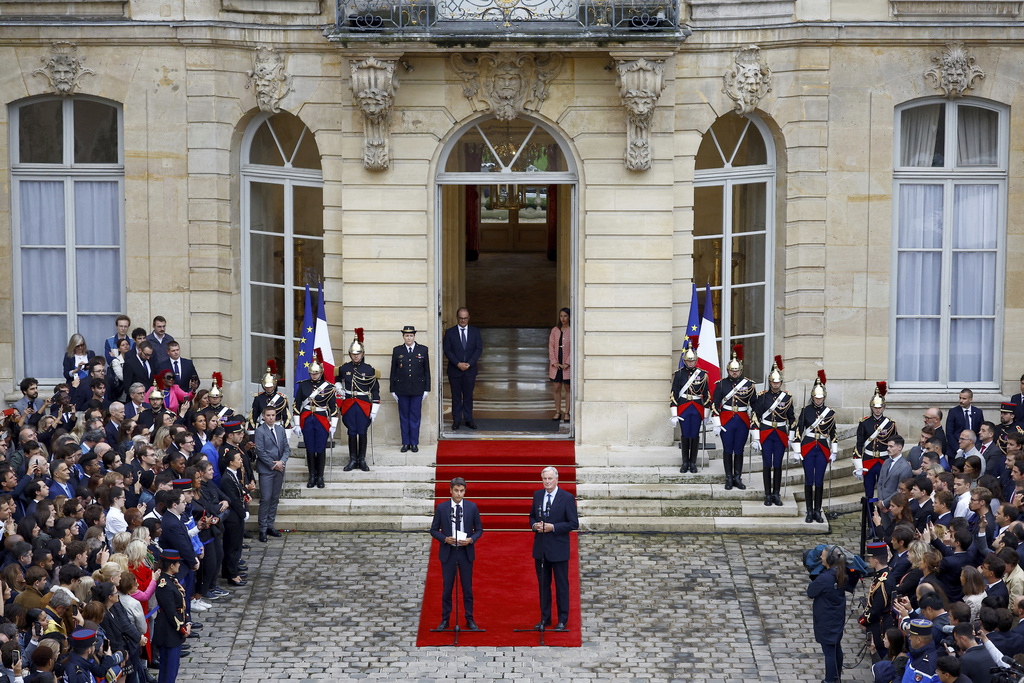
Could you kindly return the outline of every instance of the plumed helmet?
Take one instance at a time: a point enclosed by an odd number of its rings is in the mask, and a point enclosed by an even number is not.
[[[886,404],[884,398],[887,392],[887,382],[881,381],[876,383],[874,394],[869,403],[869,407],[874,408],[884,408]]]
[[[784,367],[781,355],[776,355],[770,372],[769,371],[768,380],[770,382],[776,382],[780,383],[784,381],[782,372]]]
[[[743,370],[743,344],[737,344],[732,347],[731,358],[726,366],[726,370],[730,372]]]
[[[819,370],[811,391],[811,397],[814,399],[824,399],[827,395],[827,391],[825,387],[826,382],[826,378],[824,370]]]
[[[275,359],[268,359],[266,373],[262,379],[262,386],[265,388],[277,387],[277,365]]]
[[[214,372],[212,378],[213,380],[211,388],[209,392],[209,396],[214,397],[221,397],[222,393],[221,389],[223,381],[222,374],[219,372]]]
[[[319,373],[323,373],[323,362],[321,350],[318,348],[314,350],[314,358],[308,367],[308,371],[311,373],[315,372]]]
[[[149,399],[156,398],[164,399],[165,397],[164,391],[166,388],[166,377],[165,373],[159,373],[154,379],[155,386],[149,394]],[[167,370],[166,373],[171,372]]]
[[[697,362],[696,344],[688,339],[684,344],[684,348],[682,356],[683,360],[687,362]]]
[[[348,349],[348,354],[365,354],[364,345],[364,328],[354,328],[355,336]]]

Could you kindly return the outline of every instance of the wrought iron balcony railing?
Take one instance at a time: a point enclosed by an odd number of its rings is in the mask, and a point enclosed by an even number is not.
[[[678,0],[337,0],[337,26],[334,34],[421,33],[431,35],[474,35],[502,33],[568,33],[572,34],[679,33]]]

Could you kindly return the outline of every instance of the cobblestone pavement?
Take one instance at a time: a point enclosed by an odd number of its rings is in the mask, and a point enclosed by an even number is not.
[[[810,630],[811,603],[804,594],[809,580],[801,564],[801,551],[822,542],[840,542],[852,549],[856,544],[855,520],[850,515],[835,521],[831,535],[774,537],[709,534],[580,534],[583,648],[416,648],[415,642],[430,545],[426,533],[293,533],[247,550],[250,584],[196,617],[206,626],[182,665],[181,681],[217,682],[301,680],[396,680],[400,681],[528,679],[666,681],[821,681],[823,659]],[[861,640],[854,615],[848,622],[845,650],[847,667],[854,665]],[[867,655],[843,680],[870,681]],[[866,593],[867,584],[862,582],[848,609]]]

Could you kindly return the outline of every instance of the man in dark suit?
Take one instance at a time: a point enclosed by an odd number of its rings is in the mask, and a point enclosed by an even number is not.
[[[945,432],[942,425],[943,412],[938,408],[934,407],[930,407],[925,410],[923,417],[925,427],[929,427],[934,430],[934,436],[942,439],[943,451],[947,456],[951,454],[945,452],[948,446]]]
[[[156,365],[152,359],[153,353],[153,348],[151,343],[144,341],[137,346],[135,352],[130,352],[124,362],[123,369],[123,386],[128,387],[137,382],[148,388],[153,385],[153,378]]]
[[[404,343],[393,348],[389,385],[391,394],[398,404],[402,441],[402,452],[418,452],[418,443],[422,404],[426,399],[430,390],[430,369],[428,347],[415,342],[416,328],[410,325],[404,327],[402,331]]]
[[[1016,394],[1011,397],[1011,403],[1015,404],[1015,413],[1014,420],[1017,422],[1024,422],[1024,374],[1020,378],[1020,385],[1021,393]]]
[[[125,404],[125,419],[136,418],[142,411],[146,409],[145,393],[146,389],[140,381],[132,385],[126,385],[129,399]]]
[[[964,388],[959,395],[959,406],[950,410],[947,417],[945,433],[948,446],[947,455],[956,454],[959,447],[959,439],[961,431],[966,430],[975,431],[979,429],[984,420],[982,409],[972,406],[973,394],[972,389]]]
[[[473,393],[478,370],[477,363],[482,353],[482,339],[478,328],[469,326],[469,311],[465,307],[458,309],[457,316],[458,324],[448,329],[443,337],[443,350],[448,361],[447,374],[452,393],[453,430],[458,430],[464,420],[469,429],[476,429],[472,411],[473,405]]]
[[[943,555],[937,574],[950,603],[961,601],[963,597],[961,574],[963,567],[969,563],[970,556],[968,551],[973,543],[973,537],[970,531],[962,528],[955,531],[953,535],[953,547],[946,546],[942,540],[933,536],[934,525],[929,525],[928,530],[923,534],[922,539],[928,542]]]
[[[185,392],[193,391],[199,387],[200,379],[193,363],[190,359],[181,357],[180,344],[173,340],[167,343],[168,359],[158,367],[156,374],[160,374],[165,370],[171,370],[174,376],[174,382]]]
[[[472,569],[475,558],[475,543],[483,534],[481,518],[476,503],[465,500],[466,482],[462,477],[455,477],[450,482],[451,499],[443,502],[436,508],[431,527],[431,535],[440,542],[438,557],[442,565],[443,586],[441,599],[442,617],[438,630],[448,629],[452,606],[452,593],[457,571],[462,589],[466,628],[472,631],[479,630],[473,616]]]
[[[558,615],[557,631],[566,631],[570,609],[568,569],[570,556],[570,533],[577,530],[579,525],[575,499],[573,495],[558,488],[558,473],[554,467],[545,467],[541,474],[543,489],[535,492],[530,515],[531,526],[535,534],[533,550],[540,594],[541,620],[535,627],[540,631],[551,623],[551,584],[553,576],[555,584]]]
[[[151,343],[153,352],[155,356],[154,360],[157,366],[165,364],[168,359],[168,345],[175,340],[172,336],[166,333],[166,319],[159,315],[154,317],[153,322],[153,331],[145,339]]]
[[[114,401],[109,406],[109,419],[104,428],[105,432],[105,441],[113,448],[119,447],[118,438],[121,423],[125,418],[125,408],[124,404],[118,401]]]
[[[285,475],[285,468],[290,452],[287,434],[282,426],[276,422],[276,409],[267,406],[263,414],[264,423],[255,430],[254,441],[257,452],[256,468],[259,475],[259,483],[261,496],[258,515],[259,527],[259,541],[267,542],[267,536],[281,537],[281,533],[274,528],[279,498]]]

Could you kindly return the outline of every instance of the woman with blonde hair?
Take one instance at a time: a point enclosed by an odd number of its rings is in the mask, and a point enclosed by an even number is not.
[[[920,540],[915,540],[908,545],[907,555],[911,568],[903,577],[895,589],[895,594],[909,597],[914,610],[917,606],[916,589],[924,574],[921,567],[925,554],[931,550],[931,545]]]
[[[80,603],[88,603],[91,599],[91,590],[95,582],[91,575],[86,574],[81,577],[77,586],[73,590],[73,592]]]
[[[983,600],[987,597],[985,580],[981,571],[977,568],[971,565],[965,565],[961,571],[961,583],[963,591],[963,602],[971,608],[971,621],[977,619],[981,609]]]
[[[92,351],[87,349],[86,342],[83,336],[78,333],[74,333],[70,338],[63,361],[63,377],[69,382],[73,381],[77,372],[84,381],[87,374],[85,369],[88,363],[95,355]]]
[[[92,577],[95,583],[109,583],[118,584],[120,580],[120,576],[124,571],[119,563],[110,559],[98,569],[92,573]]]
[[[152,442],[153,447],[158,450],[158,458],[161,462],[172,442],[172,439],[169,428],[161,426],[156,431],[153,437]]]
[[[116,534],[112,537],[110,545],[111,551],[113,554],[112,558],[125,553],[128,545],[132,539],[131,537],[131,533],[127,531],[123,531]],[[125,564],[125,570],[127,570],[127,561]]]

